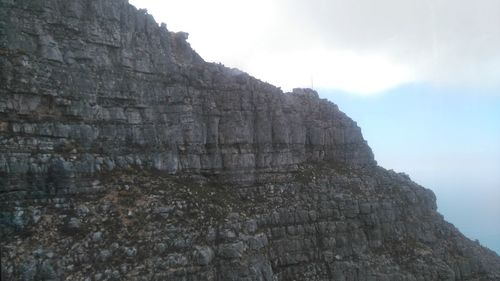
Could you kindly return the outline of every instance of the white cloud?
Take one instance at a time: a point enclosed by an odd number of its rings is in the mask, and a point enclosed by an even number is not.
[[[190,33],[190,43],[206,60],[220,62],[232,67],[238,67],[257,77],[282,87],[286,90],[298,86],[311,86],[311,77],[315,87],[339,89],[362,94],[373,94],[410,82],[424,82],[445,85],[477,87],[500,87],[500,1],[494,0],[348,0],[215,0],[211,1],[193,0],[134,0],[130,3],[145,8],[159,21],[166,22],[169,29],[176,31],[182,30]]]
[[[272,54],[255,57],[246,64],[247,70],[258,78],[281,85],[285,89],[290,89],[294,87],[310,87],[324,89],[336,88],[351,92],[367,95],[397,86],[401,83],[414,82],[414,75],[410,69],[392,62],[387,58],[375,55],[361,55],[350,51],[330,49],[307,49]]]

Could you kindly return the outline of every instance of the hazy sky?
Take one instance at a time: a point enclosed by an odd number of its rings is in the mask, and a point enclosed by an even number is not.
[[[165,22],[170,31],[188,31],[190,44],[204,59],[239,68],[258,78],[288,90],[295,87],[314,87],[322,97],[332,100],[360,125],[381,166],[408,173],[414,180],[436,192],[440,212],[466,234],[500,253],[500,0],[251,0],[165,0],[129,0],[137,7],[146,8],[158,22]]]
[[[170,30],[190,32],[190,43],[206,60],[220,62],[246,71],[262,79],[287,89],[299,86],[311,86],[311,78],[316,88],[333,88],[361,94],[373,94],[410,82],[431,82],[436,84],[457,85],[471,87],[495,87],[499,85],[500,53],[500,1],[496,0],[268,0],[214,0],[210,1],[194,0],[173,0],[169,1],[145,0],[132,0],[133,5],[147,8],[157,20],[165,22]]]
[[[333,90],[321,90],[321,95],[333,101],[361,126],[365,138],[373,149],[376,159],[381,166],[409,174],[414,181],[434,191],[437,197],[438,209],[444,216],[470,238],[477,239],[483,244],[500,253],[500,95],[473,94],[457,89],[443,89],[421,84],[409,84],[383,93],[379,95],[367,97]]]

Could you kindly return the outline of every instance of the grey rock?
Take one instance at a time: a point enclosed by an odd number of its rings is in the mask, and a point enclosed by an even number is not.
[[[76,231],[80,229],[82,225],[80,219],[73,217],[74,218],[70,218],[66,226],[67,229],[74,230]]]
[[[257,231],[258,227],[256,220],[252,219],[245,222],[245,229],[246,233],[250,234],[254,234]]]
[[[49,60],[56,61],[61,63],[63,62],[63,58],[58,45],[56,41],[49,35],[43,35],[39,37],[39,43],[41,47],[41,56]]]
[[[92,241],[96,242],[100,242],[102,239],[102,232],[98,231],[96,233],[95,231],[92,235]]]
[[[106,249],[99,251],[98,257],[97,257],[99,261],[103,262],[107,262],[112,256],[112,252],[109,250]]]
[[[187,265],[188,263],[188,259],[184,255],[177,253],[173,253],[171,254],[170,254],[166,257],[165,262],[167,266],[173,268],[178,267],[182,267]]]
[[[211,247],[207,246],[195,246],[195,250],[194,255],[195,263],[199,265],[207,265],[211,263],[215,256],[214,252]]]
[[[135,9],[125,0],[92,1],[88,0],[0,1],[0,225],[2,280],[223,280],[272,281],[285,280],[412,280],[500,280],[500,258],[496,254],[466,238],[438,213],[434,194],[410,180],[409,176],[379,168],[357,124],[330,102],[322,99],[312,89],[297,89],[286,93],[239,70],[204,61],[189,45],[186,32],[170,32],[144,11]]]
[[[77,214],[81,217],[85,217],[90,211],[88,207],[84,205],[81,205],[77,207]]]
[[[32,214],[32,219],[34,223],[38,223],[40,221],[41,217],[41,211],[38,209],[33,209]]]
[[[240,241],[235,243],[229,244],[223,244],[219,246],[218,253],[221,257],[229,259],[239,258],[242,257],[244,252],[246,251],[247,247],[243,242]]]
[[[137,254],[137,249],[134,247],[125,247],[125,254],[129,257],[135,257]]]
[[[251,250],[258,250],[263,248],[267,246],[268,244],[268,240],[265,234],[261,233],[259,234],[258,234],[249,238],[247,242]]]

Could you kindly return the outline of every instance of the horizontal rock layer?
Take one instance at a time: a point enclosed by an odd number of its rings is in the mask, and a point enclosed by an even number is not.
[[[208,180],[202,176],[169,176],[136,170],[111,174],[103,180],[103,191],[95,194],[24,201],[23,206],[12,206],[6,210],[12,214],[11,223],[5,226],[16,233],[5,239],[2,255],[2,280],[274,280],[335,280],[416,281],[439,280],[500,280],[500,260],[497,255],[464,237],[437,212],[433,193],[411,182],[406,176],[378,168],[358,170],[340,170],[327,164],[302,167],[286,181],[276,183],[254,184],[236,188],[232,185]]]
[[[74,193],[94,187],[88,180],[100,172],[135,166],[151,168],[169,173],[238,174],[228,178],[253,182],[257,174],[295,170],[298,164],[308,161],[329,160],[355,166],[374,165],[373,154],[362,137],[359,127],[333,104],[320,98],[313,90],[297,89],[292,93],[285,93],[238,70],[204,62],[188,45],[185,33],[173,33],[155,23],[151,16],[130,6],[124,1],[40,1],[2,2],[3,33],[0,45],[1,84],[0,93],[1,139],[0,172],[10,175],[0,192],[23,192]]]
[[[186,32],[172,33],[163,25],[159,26],[150,15],[129,5],[125,0],[96,1],[92,0],[0,0],[0,202],[1,280],[405,280],[500,280],[500,258],[492,252],[465,238],[437,212],[434,193],[412,182],[407,176],[379,168],[357,125],[332,103],[321,99],[310,89],[297,89],[288,94],[239,70],[205,62],[188,46]]]

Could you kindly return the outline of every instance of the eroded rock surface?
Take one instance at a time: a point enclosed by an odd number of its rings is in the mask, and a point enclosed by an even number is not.
[[[379,168],[357,125],[332,103],[321,99],[310,89],[297,89],[287,94],[238,70],[205,62],[188,46],[186,32],[171,33],[144,11],[135,9],[124,0],[64,0],[24,1],[0,0],[0,216],[2,247],[2,280],[500,280],[500,259],[494,253],[467,239],[437,213],[434,195],[405,176]]]
[[[10,175],[4,189],[29,192],[73,193],[94,187],[91,182],[99,172],[136,166],[174,173],[226,174],[228,178],[253,181],[256,174],[295,170],[298,164],[308,161],[333,160],[352,165],[374,165],[373,156],[361,135],[359,127],[328,101],[319,99],[314,91],[301,89],[285,94],[275,87],[257,80],[242,72],[219,65],[206,63],[188,46],[185,33],[171,33],[163,26],[158,26],[151,16],[128,5],[126,1],[2,1],[2,17],[5,28],[1,43],[2,55],[0,62],[2,66],[0,112],[2,116],[2,154],[0,160],[0,170]]]

